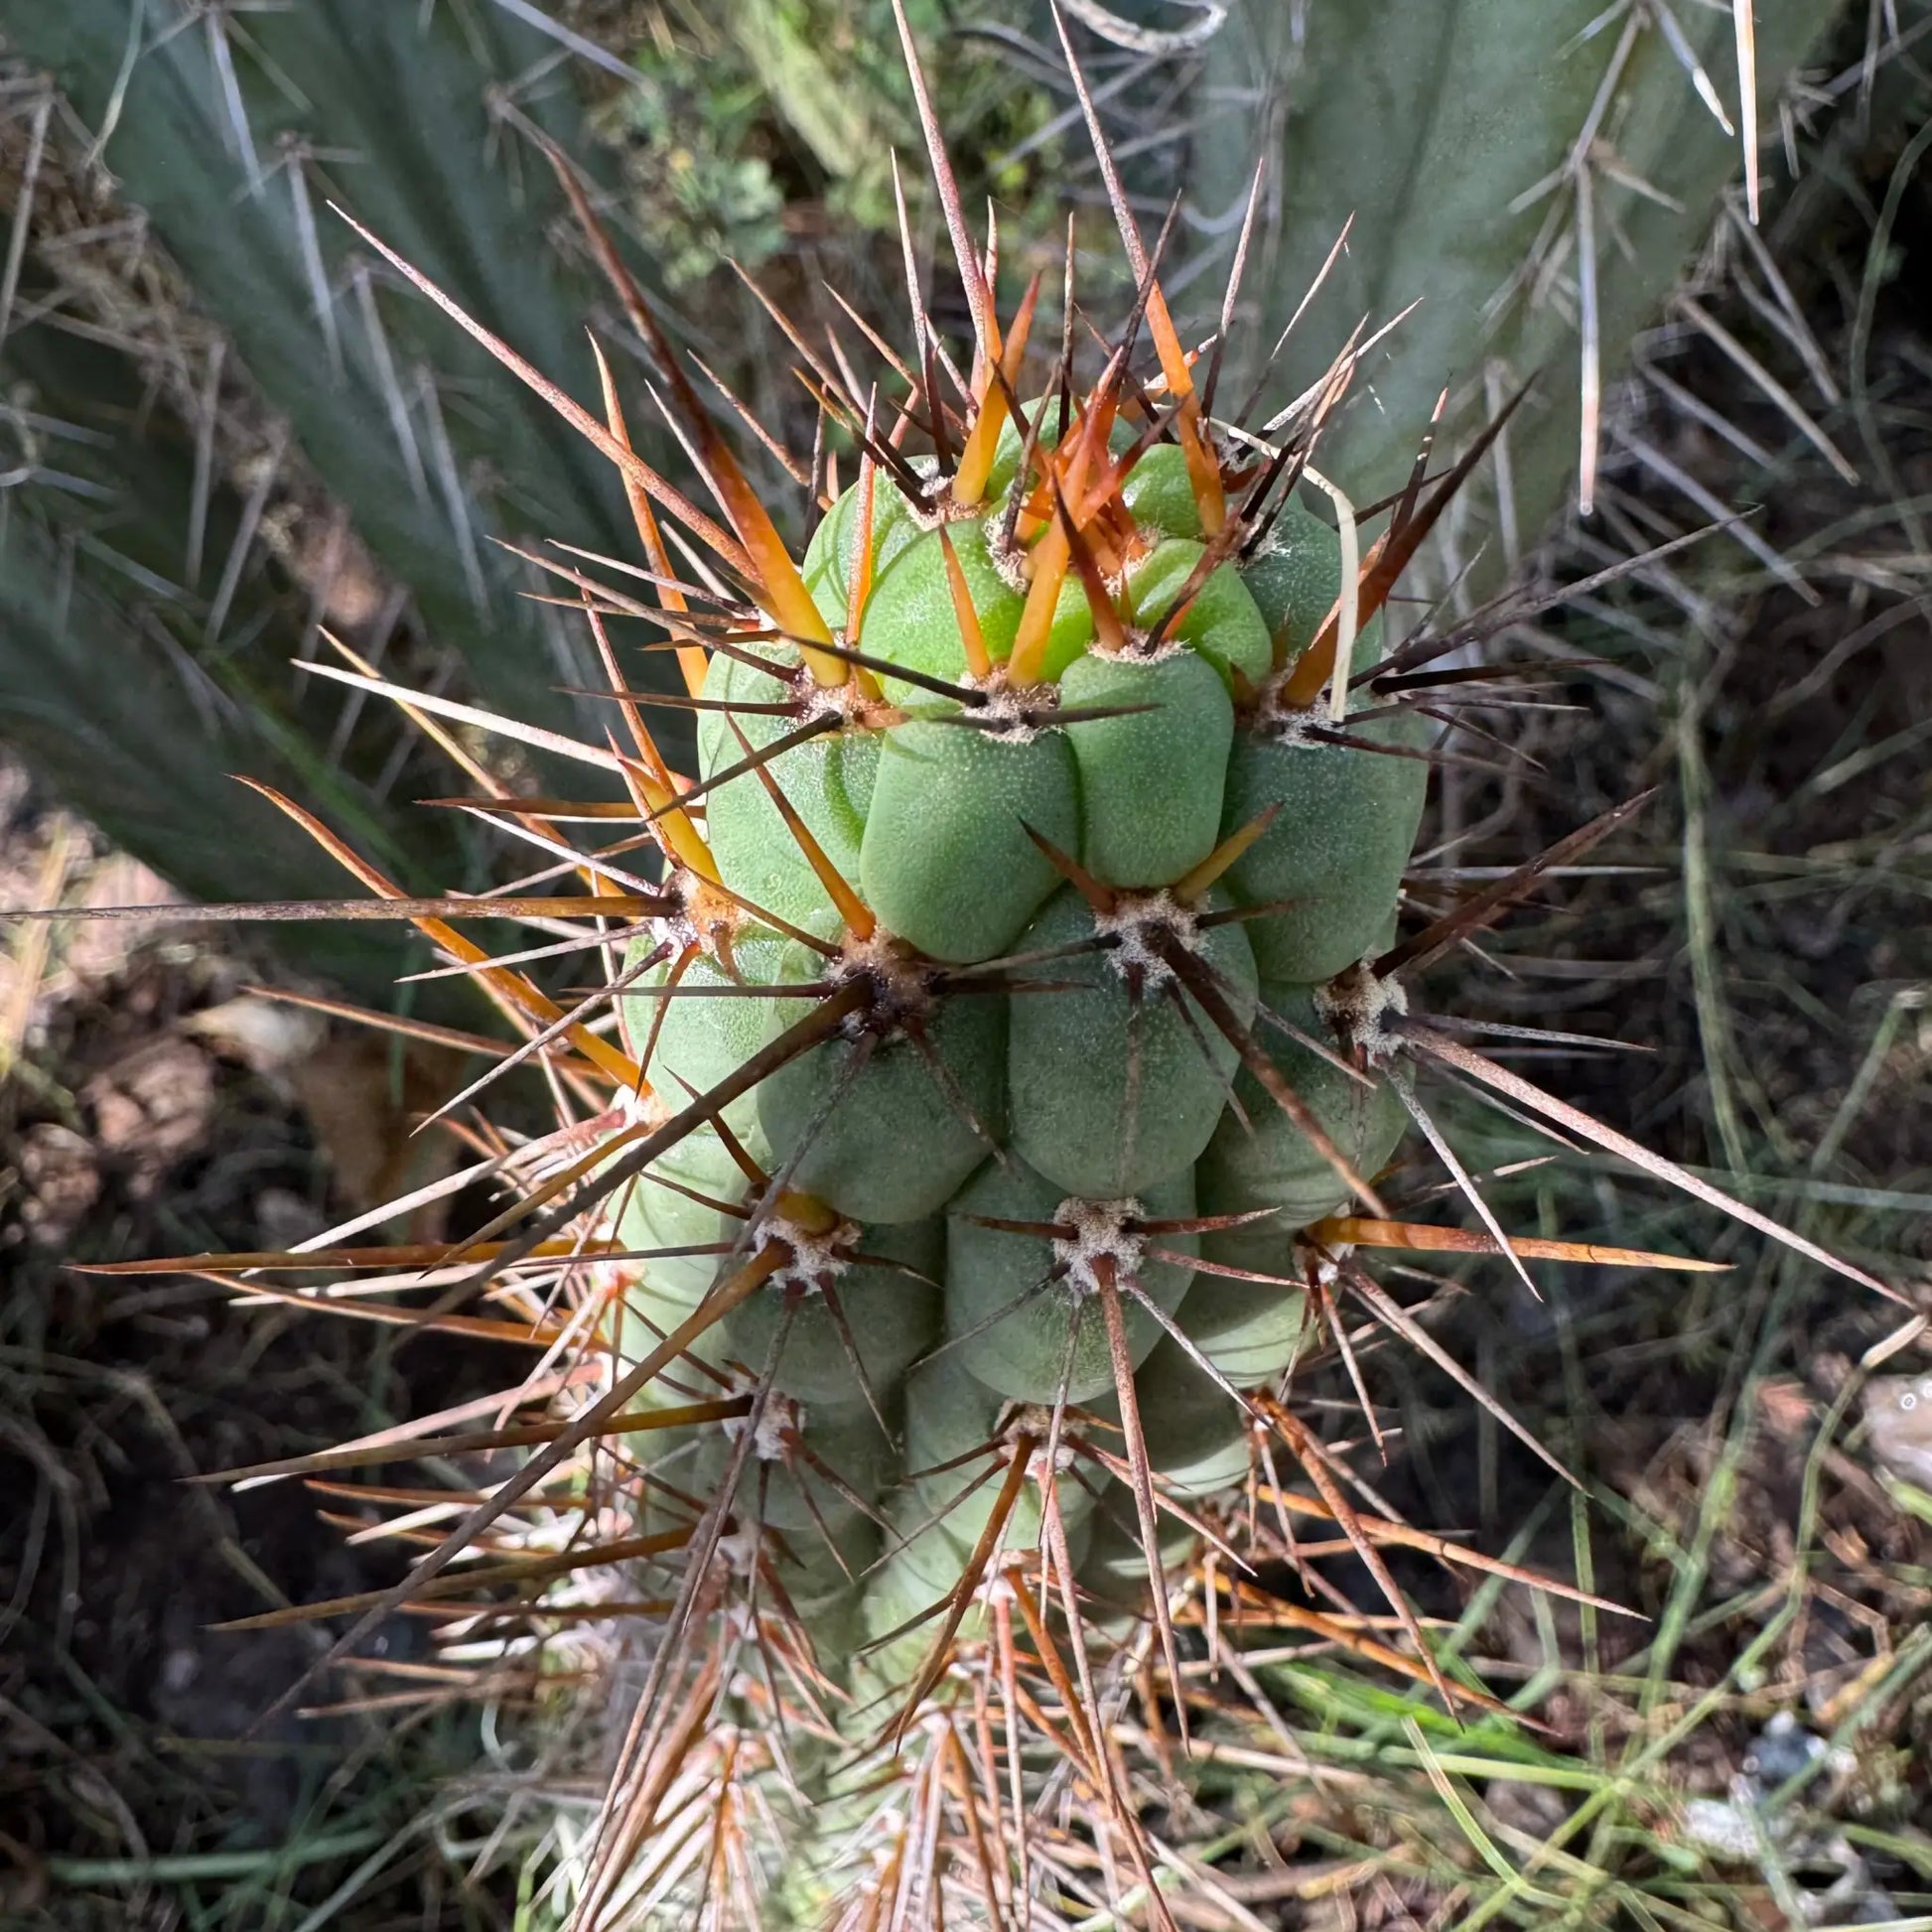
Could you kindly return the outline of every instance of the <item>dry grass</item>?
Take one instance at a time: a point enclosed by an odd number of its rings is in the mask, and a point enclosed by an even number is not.
[[[1517,1225],[1729,1258],[1734,1274],[1647,1292],[1559,1270],[1540,1303],[1489,1269],[1450,1314],[1497,1392],[1584,1475],[1587,1494],[1569,1494],[1446,1385],[1386,1365],[1406,1454],[1388,1478],[1398,1505],[1644,1610],[1647,1628],[1482,1590],[1421,1599],[1454,1625],[1443,1649],[1522,1688],[1513,1702],[1552,1727],[1539,1738],[1493,1723],[1457,1731],[1425,1706],[1304,1655],[1258,1673],[1296,1720],[1293,1751],[1261,1741],[1230,1762],[1220,1798],[1251,1807],[1246,1898],[1281,1897],[1289,1925],[1735,1927],[1932,1921],[1932,1604],[1925,1319],[1843,1296],[1821,1273],[1670,1205],[1601,1161],[1565,1156],[1495,1188]],[[1766,325],[1777,298],[1755,253],[1734,236],[1701,310],[1771,367],[1834,446],[1857,454],[1855,483],[1696,321],[1678,317],[1643,346],[1664,381],[1632,383],[1596,526],[1560,546],[1554,567],[1574,577],[1707,521],[1683,480],[1753,516],[1758,553],[1722,538],[1518,639],[1523,651],[1603,659],[1571,692],[1587,709],[1488,720],[1534,760],[1499,776],[1447,773],[1438,865],[1493,866],[1651,781],[1665,794],[1601,870],[1562,882],[1438,996],[1460,1013],[1645,1042],[1642,1056],[1580,1053],[1565,1087],[1613,1122],[1897,1283],[1931,1310],[1932,1116],[1925,1104],[1932,1047],[1932,799],[1923,748],[1932,732],[1923,495],[1932,471],[1932,421],[1923,413],[1924,188],[1901,177],[1888,236],[1871,238],[1892,164],[1913,165],[1910,121],[1868,152],[1865,190],[1799,204],[1805,230],[1779,237],[1804,332]],[[1456,1128],[1494,1169],[1549,1148],[1471,1108]]]
[[[322,1225],[326,1205],[390,1183],[368,1165],[397,1112],[384,1063],[350,1035],[246,1025],[240,961],[193,933],[97,925],[34,928],[0,964],[7,1068],[0,1096],[0,1921],[28,1928],[257,1928],[355,1923],[507,1924],[507,1915],[456,1896],[450,1850],[464,1828],[438,1810],[435,1780],[474,1761],[475,1729],[427,1709],[403,1725],[354,1716],[285,1722],[250,1739],[248,1725],[311,1655],[302,1632],[237,1643],[207,1626],[299,1595],[387,1582],[394,1565],[345,1548],[294,1490],[227,1496],[183,1476],[315,1447],[388,1417],[450,1400],[476,1366],[446,1342],[400,1348],[384,1332],[236,1308],[203,1282],[104,1284],[67,1272],[64,1262],[303,1235]],[[78,905],[138,902],[163,889],[35,795],[15,766],[0,768],[0,897]],[[391,1658],[421,1654],[423,1631],[397,1618],[384,1640]]]

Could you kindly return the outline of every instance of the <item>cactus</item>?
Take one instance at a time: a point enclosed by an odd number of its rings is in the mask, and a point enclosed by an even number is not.
[[[21,581],[0,645],[18,749],[53,774],[68,799],[180,886],[206,894],[220,876],[179,807],[192,794],[204,828],[238,810],[225,771],[283,772],[326,790],[340,692],[284,701],[290,659],[311,654],[299,588],[244,540],[245,571],[225,587],[226,533],[295,522],[311,547],[339,511],[364,557],[411,601],[400,629],[448,655],[475,693],[536,725],[584,722],[561,688],[596,681],[572,634],[528,596],[533,573],[496,541],[559,531],[606,551],[629,528],[621,480],[516,382],[384,287],[332,199],[382,224],[463,299],[565,380],[586,372],[581,291],[546,247],[549,176],[531,137],[581,146],[577,106],[545,33],[496,9],[329,0],[237,12],[168,0],[83,0],[57,8],[0,0],[0,30],[12,55],[51,75],[20,176],[15,234],[36,247],[10,269],[0,312],[0,366],[13,404],[31,417],[114,437],[111,458],[88,464],[62,435],[9,478],[9,498],[65,544],[84,525],[92,556],[118,550],[140,567],[99,571],[95,594],[121,607],[63,647],[91,680],[157,686],[182,718],[156,759],[146,716],[71,705],[42,667],[59,598],[36,613]],[[348,815],[413,882],[453,878],[457,844],[362,787]],[[308,965],[370,985],[393,976],[393,964],[307,925],[284,928]],[[249,457],[274,486],[248,517],[223,472],[237,387],[262,428]],[[105,242],[91,259],[64,229],[122,231],[100,186],[106,176],[166,256]],[[280,838],[264,829],[258,889],[306,897],[308,854],[272,872]],[[157,646],[115,648],[149,624],[151,606],[172,625],[179,669],[157,670]],[[131,258],[166,287],[161,301],[133,301],[114,286]],[[101,347],[82,371],[67,329],[74,313]],[[94,132],[84,161],[69,126]],[[84,498],[63,480],[85,472]]]
[[[1493,513],[1509,548],[1530,543],[1574,489],[1589,508],[1602,407],[1632,339],[1649,324],[1699,248],[1742,153],[1751,219],[1756,219],[1760,124],[1780,77],[1798,68],[1842,11],[1833,0],[1761,0],[1712,7],[1671,0],[1561,0],[1527,9],[1505,0],[1468,0],[1419,11],[1399,0],[1363,4],[1238,5],[1204,50],[1189,193],[1203,210],[1238,208],[1249,185],[1258,126],[1293,194],[1271,198],[1255,235],[1264,315],[1293,312],[1345,228],[1349,244],[1325,269],[1323,295],[1272,360],[1273,335],[1257,330],[1235,356],[1238,393],[1265,374],[1268,394],[1283,403],[1316,379],[1358,320],[1404,318],[1363,373],[1376,398],[1335,423],[1329,457],[1370,497],[1395,489],[1444,385],[1456,392],[1455,424],[1484,414],[1499,391],[1545,371],[1537,403],[1513,431],[1508,486]]]
[[[220,901],[235,890],[236,816],[249,810],[235,773],[295,786],[325,801],[332,817],[417,886],[449,878],[467,864],[462,843],[424,813],[396,813],[379,795],[384,766],[411,743],[379,730],[359,732],[346,759],[331,757],[340,693],[287,673],[304,646],[305,597],[256,536],[249,505],[217,477],[198,477],[195,437],[127,354],[45,324],[16,330],[4,357],[19,385],[0,425],[0,465],[29,483],[11,492],[0,534],[0,726],[65,798],[80,802],[107,836],[157,866],[190,897]],[[363,997],[391,1000],[403,960],[393,930],[308,918],[272,927],[282,939],[300,937],[297,959]],[[293,901],[331,901],[338,889],[333,867],[308,839],[257,807],[249,839],[251,891]],[[199,560],[185,568],[192,503],[201,503]]]
[[[794,557],[639,288],[601,250],[716,503],[716,517],[625,457],[596,413],[557,389],[547,399],[631,481],[647,590],[559,563],[609,672],[621,740],[576,749],[622,797],[496,796],[493,814],[565,853],[581,882],[572,958],[609,957],[609,978],[567,1007],[419,907],[407,913],[493,994],[562,1096],[558,1130],[484,1163],[516,1190],[488,1227],[446,1250],[310,1249],[286,1264],[384,1270],[383,1288],[434,1291],[419,1318],[577,1356],[557,1415],[400,1445],[391,1436],[283,1468],[342,1470],[481,1449],[533,1448],[394,1589],[314,1608],[365,1612],[323,1661],[349,1657],[371,1619],[405,1598],[463,1598],[476,1644],[541,1644],[547,1618],[637,1617],[642,1677],[599,1827],[564,1871],[575,1926],[1069,1924],[1106,1910],[1164,1925],[1175,1859],[1148,1826],[1115,1721],[1136,1692],[1185,1731],[1204,1699],[1185,1665],[1232,1610],[1313,1632],[1470,1712],[1502,1708],[1440,1662],[1382,1556],[1394,1544],[1524,1582],[1522,1574],[1360,1509],[1345,1456],[1296,1405],[1301,1381],[1326,1357],[1358,1374],[1347,1329],[1362,1314],[1474,1387],[1365,1267],[1378,1248],[1694,1271],[1712,1262],[1506,1234],[1435,1123],[1416,1076],[1445,1069],[1878,1293],[1884,1285],[1542,1090],[1421,1012],[1418,975],[1628,820],[1622,805],[1404,937],[1397,923],[1441,713],[1465,681],[1438,661],[1511,619],[1394,634],[1390,593],[1503,428],[1506,410],[1440,471],[1426,446],[1383,516],[1357,516],[1320,441],[1358,369],[1343,355],[1270,440],[1240,434],[1212,408],[1220,344],[1189,355],[1163,293],[1161,249],[1114,199],[1134,307],[1096,358],[1074,337],[1037,382],[1038,284],[1001,306],[920,87],[922,117],[973,337],[955,381],[916,289],[913,351],[863,395],[829,364],[811,371],[857,476],[813,466],[822,521]],[[1325,1523],[1390,1600],[1397,1638],[1262,1587],[1266,1564],[1300,1563],[1290,1517]],[[1411,1120],[1445,1162],[1482,1227],[1402,1219],[1384,1171]],[[625,683],[612,626],[640,618],[687,687],[670,695]],[[646,723],[653,707],[698,715],[695,770],[673,771]],[[385,255],[509,366],[515,351],[386,246]],[[517,722],[375,681],[418,710],[519,735]],[[292,800],[279,801],[376,893],[390,884]],[[667,570],[660,514],[694,540],[688,569]],[[585,819],[629,827],[614,844],[563,841]],[[257,1255],[193,1259],[209,1276],[259,1270]],[[491,1526],[504,1560],[452,1568]]]

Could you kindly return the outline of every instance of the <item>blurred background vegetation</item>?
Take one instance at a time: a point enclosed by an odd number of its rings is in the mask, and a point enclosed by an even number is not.
[[[1643,833],[1435,995],[1465,1012],[1644,1041],[1643,1058],[1585,1058],[1567,1091],[1923,1295],[1932,1157],[1927,1122],[1932,368],[1927,0],[1760,0],[1753,17],[1710,0],[1079,0],[1070,26],[1149,233],[1176,207],[1167,281],[1199,336],[1213,329],[1256,161],[1268,160],[1226,396],[1288,401],[1355,329],[1402,322],[1369,356],[1323,466],[1365,500],[1398,481],[1442,388],[1462,430],[1533,374],[1537,389],[1412,590],[1465,609],[1507,575],[1562,585],[1738,510],[1725,535],[1507,634],[1510,652],[1572,662],[1542,710],[1485,718],[1516,755],[1446,773],[1411,893],[1425,906],[1651,781],[1666,787]],[[343,877],[228,774],[279,784],[416,890],[487,887],[502,862],[419,799],[453,788],[440,757],[389,710],[299,671],[341,643],[393,676],[560,728],[595,720],[567,691],[602,679],[519,550],[557,539],[628,556],[628,516],[605,465],[366,250],[328,205],[339,202],[581,399],[596,395],[585,322],[616,351],[640,446],[675,474],[682,456],[642,405],[648,358],[597,288],[531,136],[562,144],[682,338],[781,445],[809,448],[814,413],[735,260],[808,331],[874,360],[835,293],[898,344],[907,313],[891,157],[902,160],[913,256],[945,326],[961,329],[888,0],[0,1],[0,725],[6,902],[115,902],[170,888],[193,899],[334,896]],[[0,1358],[16,1483],[0,1513],[6,1912],[44,1926],[518,1925],[519,1865],[556,1806],[586,1800],[585,1747],[515,1741],[457,1698],[383,1685],[324,1721],[238,1746],[244,1716],[300,1665],[299,1644],[233,1652],[204,1622],[389,1575],[280,1490],[185,1505],[173,1476],[295,1449],[492,1387],[460,1352],[328,1331],[187,1288],[116,1296],[58,1273],[59,1257],[263,1246],[380,1189],[446,1060],[365,1051],[330,1023],[269,1033],[237,1017],[247,954],[181,929],[102,945],[81,929],[13,935],[0,995],[0,1231],[10,1245]],[[1528,1773],[1521,1738],[1446,1736],[1430,1712],[1302,1657],[1270,1680],[1314,1740],[1204,1769],[1198,1827],[1268,1924],[1728,1925],[1932,1922],[1926,1660],[1932,1445],[1900,1428],[1888,1319],[1742,1246],[1712,1295],[1447,1295],[1444,1327],[1590,1481],[1587,1513],[1549,1495],[1449,1389],[1388,1361],[1384,1394],[1412,1449],[1388,1480],[1421,1518],[1596,1578],[1657,1619],[1642,1640],[1469,1600],[1434,1606],[1558,1728]],[[1029,0],[907,0],[972,207],[997,207],[1008,303],[1077,215],[1081,301],[1119,301],[1111,226],[1047,9]],[[1650,1247],[1714,1239],[1579,1159],[1508,1182],[1524,1218]],[[282,926],[284,984],[388,1005],[419,954],[372,927]],[[1279,357],[1267,353],[1349,220],[1348,245]],[[1458,1125],[1492,1170],[1530,1153],[1475,1114]],[[741,437],[800,536],[807,492]]]

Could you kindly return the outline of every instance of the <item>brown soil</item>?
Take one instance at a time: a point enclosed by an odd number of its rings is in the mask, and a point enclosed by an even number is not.
[[[464,1764],[474,1749],[474,1722],[419,1712],[406,1738],[383,1720],[285,1716],[250,1729],[311,1659],[321,1639],[309,1626],[236,1635],[209,1627],[222,1619],[394,1582],[398,1561],[382,1549],[354,1549],[317,1517],[316,1498],[292,1482],[230,1492],[184,1479],[323,1446],[475,1392],[490,1369],[443,1339],[399,1345],[388,1330],[266,1307],[236,1308],[216,1285],[174,1277],[105,1278],[76,1271],[72,1263],[285,1245],[390,1182],[404,1123],[384,1062],[359,1036],[240,999],[244,962],[195,928],[97,923],[65,928],[43,958],[31,933],[0,966],[9,1077],[0,1088],[0,1922],[27,1927],[174,1927],[187,1911],[220,1910],[207,1924],[273,1925],[295,1901],[324,1899],[378,1839],[420,1809],[422,1778]],[[161,884],[55,811],[9,766],[0,768],[0,903],[130,904],[165,899]],[[274,1857],[345,1831],[355,1848],[253,1890],[235,1876],[178,1887],[61,1882],[65,1861],[143,1861],[208,1852]],[[419,1914],[427,1893],[419,1862],[405,1857],[334,1923],[390,1924],[401,1900]],[[405,1659],[423,1648],[421,1626],[394,1618],[376,1654]]]

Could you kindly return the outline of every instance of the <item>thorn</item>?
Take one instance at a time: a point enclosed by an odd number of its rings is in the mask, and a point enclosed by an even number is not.
[[[646,491],[626,471],[621,478],[636,529],[652,570],[665,580],[671,578],[671,563]],[[605,400],[607,420],[613,438],[627,451],[632,447],[610,363],[595,334],[588,336],[598,367]],[[681,645],[676,653],[687,692],[694,697],[701,694],[709,662],[702,645]],[[668,583],[660,587],[659,600],[664,609],[682,614],[689,611],[689,602],[681,590]]]
[[[877,467],[868,453],[862,458],[859,481],[859,541],[856,572],[850,588],[846,626],[846,638],[856,647],[861,640],[865,614],[869,606],[875,571],[875,506]],[[873,404],[868,402],[867,435],[870,441]]]
[[[762,766],[779,757],[814,738],[842,729],[839,718],[829,714],[819,716],[693,785],[680,794],[674,804],[679,808],[696,802],[717,788]]]
[[[991,313],[991,298],[965,217],[956,177],[945,147],[943,135],[901,0],[893,0],[895,18],[935,184],[974,328],[977,353],[990,364],[999,354],[994,345],[997,328]]]
[[[1644,809],[1661,788],[1652,786],[1588,822],[1504,878],[1467,898],[1453,910],[1377,958],[1368,969],[1377,979],[1420,972],[1469,936],[1484,929],[1526,897],[1533,886],[1553,869],[1572,864]]]
[[[1066,524],[1055,519],[1031,554],[1033,577],[1007,665],[1008,685],[1020,690],[1030,690],[1041,682],[1046,649],[1057,609],[1059,593],[1071,561]]]
[[[1211,421],[1227,344],[1232,336],[1239,291],[1245,274],[1263,186],[1267,174],[1268,156],[1265,150],[1257,159],[1221,308],[1201,403],[1203,416]]]
[[[1151,942],[1222,1035],[1234,1046],[1243,1063],[1297,1128],[1308,1138],[1345,1186],[1382,1218],[1388,1218],[1372,1186],[1343,1155],[1225,999],[1206,964],[1176,939],[1154,937]]]
[[[1342,1265],[1342,1276],[1385,1327],[1409,1343],[1444,1372],[1573,1488],[1583,1490],[1583,1484],[1553,1453],[1445,1349],[1361,1268],[1352,1262]]]
[[[736,570],[756,576],[750,556],[730,534],[636,455],[617,442],[607,429],[510,346],[474,319],[427,277],[335,203],[332,209],[394,268],[613,463],[625,478],[632,479]]]
[[[1413,1609],[1333,1476],[1327,1449],[1276,1397],[1260,1392],[1253,1401],[1286,1443],[1403,1625],[1437,1694],[1452,1709],[1454,1698],[1422,1634]]]
[[[955,701],[963,707],[980,707],[989,703],[988,693],[968,685],[957,685],[933,675],[882,658],[870,655],[849,645],[835,643],[822,647],[830,654],[836,655],[866,671],[903,681]]]
[[[736,532],[761,607],[778,626],[797,641],[817,684],[833,687],[846,681],[846,667],[815,656],[809,646],[832,638],[772,521],[682,367],[674,347],[637,283],[622,260],[559,148],[546,140],[542,143],[579,222],[628,320],[651,348],[671,388],[687,428],[696,440],[705,473]]]
[[[1192,905],[1205,897],[1212,887],[1272,826],[1284,807],[1278,802],[1267,807],[1251,821],[1228,835],[1204,858],[1170,889],[1171,894],[1184,904]]]
[[[1442,514],[1530,391],[1527,382],[1516,390],[1427,499],[1410,515],[1399,509],[1388,530],[1375,544],[1362,571],[1358,597],[1358,622],[1365,623],[1381,609],[1398,579]],[[1309,708],[1335,673],[1340,618],[1339,606],[1329,616],[1313,642],[1296,663],[1282,689],[1281,702],[1288,707]]]
[[[381,900],[405,900],[400,889],[356,854],[310,813],[267,784],[244,777],[240,781],[279,808]],[[490,991],[528,1017],[548,1026],[564,1019],[564,1012],[520,974],[484,965],[478,977]],[[602,1037],[577,1024],[565,1032],[574,1049],[626,1090],[636,1091],[641,1084],[641,1069]],[[483,949],[439,917],[411,915],[411,922],[455,957],[479,963],[487,958]]]
[[[1349,672],[1362,620],[1359,533],[1355,511],[1346,493],[1306,461],[1301,468],[1302,478],[1327,495],[1336,510],[1340,561],[1340,591],[1334,615],[1335,634],[1332,652],[1334,663],[1329,690],[1329,716],[1331,723],[1340,724],[1346,715]],[[1439,415],[1447,399],[1446,391],[1437,403]]]
[[[303,672],[385,697],[404,707],[436,714],[522,742],[570,760],[585,763],[610,772],[621,773],[624,759],[608,750],[587,746],[564,735],[436,694],[407,690],[379,677],[370,677],[312,659],[300,665]],[[500,786],[486,788],[502,795]]]
[[[878,930],[878,920],[853,887],[844,878],[781,789],[768,767],[769,759],[761,759],[753,765],[765,791],[855,941],[862,945],[872,939]],[[750,760],[757,756],[735,718],[727,720]]]
[[[1164,374],[1178,406],[1178,432],[1204,533],[1211,540],[1220,530],[1227,514],[1218,461],[1204,434],[1200,407],[1185,354],[1159,285],[1151,280],[1149,258],[1060,9],[1054,5],[1053,18],[1127,256],[1138,281],[1148,281],[1147,319]]]
[[[1415,1020],[1404,1020],[1401,1032],[1425,1055],[1467,1075],[1598,1147],[1837,1274],[1892,1301],[1905,1304],[1908,1299],[1875,1277],[1847,1262],[1802,1235],[1788,1229],[1685,1170],[1435,1029]]]
[[[1074,520],[1056,480],[1049,478],[1057,522],[1063,531],[1068,554],[1078,574],[1095,629],[1095,642],[1101,650],[1112,655],[1126,648],[1126,626],[1107,587],[1106,579],[1091,547]]]
[[[1175,1638],[1160,1564],[1158,1519],[1145,1437],[1142,1427],[1134,1369],[1112,1255],[1100,1255],[1093,1262],[1093,1275],[1101,1306],[1130,1467],[1140,1533],[1147,1560],[1152,1603],[1168,1670],[1170,1686],[1184,1738],[1186,1702],[1182,1687]]]
[[[1731,0],[1739,98],[1738,122],[1742,141],[1748,220],[1753,228],[1760,223],[1760,177],[1758,131],[1758,109],[1753,0]]]
[[[937,529],[956,620],[960,630],[963,651],[970,676],[978,683],[985,683],[992,675],[992,664],[977,612],[951,537],[942,521]]]
[[[1317,1221],[1306,1231],[1306,1238],[1325,1246],[1344,1245],[1405,1251],[1494,1255],[1503,1252],[1494,1237],[1460,1228],[1340,1216]],[[1694,1272],[1728,1272],[1731,1264],[1618,1247],[1512,1235],[1510,1243],[1518,1256],[1596,1266]]]
[[[1022,819],[1022,830],[1061,876],[1078,890],[1094,912],[1101,914],[1110,913],[1117,906],[1119,895],[1087,872],[1073,859]]]
[[[1020,383],[1025,353],[1041,285],[1041,275],[1035,274],[1029,286],[1000,358],[998,380],[990,369],[980,391],[980,410],[970,432],[952,485],[953,500],[962,506],[976,506],[982,501],[1003,429],[1009,415],[1008,396]]]
[[[1016,1441],[1002,1486],[954,1589],[945,1597],[946,1613],[941,1629],[905,1700],[899,1715],[885,1734],[897,1744],[902,1742],[906,1730],[930,1691],[944,1673],[954,1639],[1014,1510],[1028,1473],[1027,1465],[1036,1442],[1023,1431]]]

